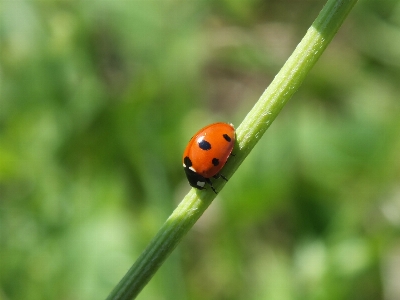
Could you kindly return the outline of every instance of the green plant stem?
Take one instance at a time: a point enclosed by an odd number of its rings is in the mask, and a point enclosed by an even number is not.
[[[237,141],[234,150],[235,156],[231,157],[224,168],[224,174],[230,178],[276,117],[284,106],[301,84],[307,74],[321,55],[338,30],[357,0],[329,0],[313,24],[288,60],[267,89],[236,131]],[[127,273],[110,294],[108,299],[131,299],[135,298],[188,231],[200,217],[216,196],[210,189],[203,191],[192,189],[167,220],[154,238]],[[219,192],[225,183],[221,180],[214,183],[216,188]]]

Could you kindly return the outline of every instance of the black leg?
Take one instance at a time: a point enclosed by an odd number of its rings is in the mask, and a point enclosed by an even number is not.
[[[219,194],[218,193],[213,186],[213,185],[210,179],[208,178],[206,178],[206,182],[210,185],[211,189],[213,190],[215,194]]]
[[[213,178],[217,179],[221,177],[223,179],[226,181],[228,181],[228,180],[224,175],[217,173],[219,174],[214,175]]]

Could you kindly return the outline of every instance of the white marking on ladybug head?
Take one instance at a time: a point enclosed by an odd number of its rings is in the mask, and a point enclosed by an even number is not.
[[[183,162],[183,167],[186,168],[185,162],[184,164]]]
[[[205,185],[205,182],[199,181],[197,182],[197,186],[202,187],[206,186]]]
[[[190,170],[196,173],[196,171],[192,166],[188,168],[190,169]]]

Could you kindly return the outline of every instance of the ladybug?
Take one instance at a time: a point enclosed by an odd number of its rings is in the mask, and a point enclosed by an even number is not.
[[[205,183],[209,184],[212,190],[217,194],[217,192],[213,186],[210,177],[217,179],[221,177],[226,181],[228,179],[219,173],[230,156],[234,146],[235,138],[235,130],[232,124],[218,122],[207,126],[198,131],[190,140],[183,154],[183,167],[190,185],[195,188],[202,190],[205,189]]]

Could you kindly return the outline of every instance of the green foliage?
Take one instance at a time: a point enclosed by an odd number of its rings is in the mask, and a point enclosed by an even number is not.
[[[181,165],[181,155],[187,141],[198,128],[213,121],[239,122],[258,98],[299,41],[325,1],[239,1],[3,1],[0,7],[0,299],[104,299],[189,189]],[[392,0],[367,0],[359,3],[295,96],[176,251],[137,299],[384,299],[399,299],[394,281],[399,271],[395,264],[399,234],[400,106],[398,102],[400,74],[400,4]]]

